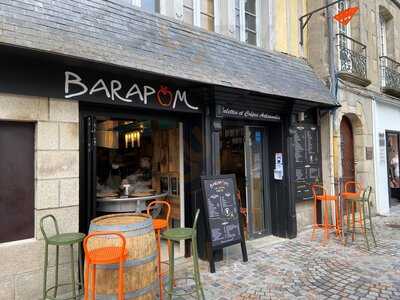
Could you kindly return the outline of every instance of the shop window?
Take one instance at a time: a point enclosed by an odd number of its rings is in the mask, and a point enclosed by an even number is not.
[[[235,0],[235,34],[237,39],[244,42],[249,43],[247,44],[257,45],[257,19],[256,4],[256,0]]]
[[[33,123],[0,122],[0,188],[1,192],[0,197],[0,243],[33,238],[34,236],[34,127]]]

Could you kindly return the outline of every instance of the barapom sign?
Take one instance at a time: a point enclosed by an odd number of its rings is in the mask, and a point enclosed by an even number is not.
[[[40,58],[34,59],[27,57],[17,57],[10,54],[0,61],[0,92],[6,93],[45,97],[87,102],[102,105],[115,105],[127,107],[154,109],[168,111],[201,113],[200,98],[195,96],[193,85],[185,81],[136,71],[95,64],[89,64],[82,62],[67,63],[63,61],[55,61],[47,62]]]

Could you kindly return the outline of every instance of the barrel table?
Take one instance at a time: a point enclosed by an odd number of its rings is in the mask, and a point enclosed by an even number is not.
[[[90,225],[89,232],[100,231],[117,231],[122,232],[126,239],[126,247],[128,251],[128,256],[125,265],[125,279],[124,283],[125,299],[146,300],[154,300],[158,286],[157,269],[157,252],[155,236],[151,218],[144,214],[137,214],[127,213],[125,214],[113,214],[93,219]],[[101,300],[107,300],[116,299],[118,284],[118,264],[114,265],[98,265],[96,268],[96,299]],[[89,242],[88,248],[92,249],[109,246],[114,246],[118,245],[118,240],[108,237],[101,236]]]

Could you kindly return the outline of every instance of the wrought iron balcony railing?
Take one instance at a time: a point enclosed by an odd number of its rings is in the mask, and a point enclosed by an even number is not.
[[[381,76],[381,87],[383,92],[396,96],[400,97],[400,63],[386,56],[380,56]]]
[[[340,33],[341,34],[337,34],[338,50],[338,75],[343,79],[348,80],[360,85],[365,86],[371,84],[367,77],[367,67],[366,46],[363,44],[344,34]]]

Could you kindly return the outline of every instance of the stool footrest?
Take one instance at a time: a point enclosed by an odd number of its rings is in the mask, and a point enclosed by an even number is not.
[[[168,289],[169,281],[167,281],[164,287],[165,292],[169,295],[174,296],[180,297],[188,295],[192,295],[192,294],[196,293],[196,288],[195,286],[196,282],[194,277],[182,277],[180,278],[174,278],[173,281],[176,285],[176,281],[186,280],[190,280],[194,282],[194,287],[192,290],[192,291],[184,293],[177,293],[175,292],[169,293]]]
[[[72,286],[72,283],[66,283],[64,284],[60,284],[56,286],[53,286],[47,289],[45,295],[45,299],[56,300],[61,299],[60,297],[55,297],[48,295],[50,291],[54,290],[55,288],[59,288],[67,286]],[[78,288],[77,292],[78,291],[80,290],[82,292],[77,293],[76,296],[72,296],[68,298],[63,297],[62,296],[62,300],[71,300],[77,298],[78,298],[84,295],[83,284],[79,283],[74,284],[76,285],[74,286]],[[72,293],[72,291],[67,292],[70,293]]]

